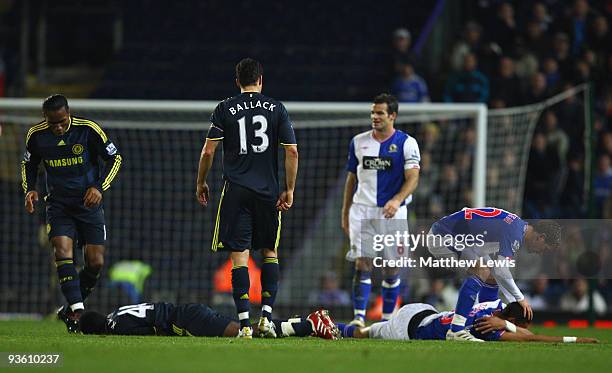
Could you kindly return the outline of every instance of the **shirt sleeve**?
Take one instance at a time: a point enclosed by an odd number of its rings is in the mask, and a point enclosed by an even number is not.
[[[410,137],[405,141],[403,150],[404,154],[404,170],[411,169],[420,169],[420,151],[417,143],[415,139]]]
[[[293,129],[293,125],[290,119],[287,111],[284,105],[281,104],[280,107],[281,110],[279,116],[279,143],[282,145],[297,145],[295,134]]]
[[[357,172],[358,160],[356,156],[355,150],[354,139],[352,139],[350,144],[349,146],[348,159],[346,169],[348,171],[356,174]]]
[[[513,297],[515,301],[520,301],[524,299],[524,296],[521,291],[516,284],[513,278],[512,274],[507,266],[496,266],[492,268],[492,274],[499,286],[509,293]],[[498,256],[497,259],[502,260],[506,259],[506,257]],[[508,300],[511,301],[511,299]]]
[[[32,136],[26,144],[26,148],[21,164],[22,186],[24,193],[35,190],[38,173],[38,168],[41,161],[41,157],[37,154],[33,148],[32,141],[33,143]]]
[[[104,133],[100,127],[100,132],[96,131],[91,131],[89,136],[90,140],[90,144],[92,144],[94,148],[94,154],[102,158],[105,164],[101,177],[95,184],[89,186],[89,187],[94,186],[101,192],[103,192],[110,188],[110,185],[117,175],[122,163],[122,158],[116,146]]]
[[[222,140],[224,137],[223,114],[222,104],[220,102],[217,106],[213,112],[210,117],[210,122],[211,124],[207,134],[206,138],[212,140]]]

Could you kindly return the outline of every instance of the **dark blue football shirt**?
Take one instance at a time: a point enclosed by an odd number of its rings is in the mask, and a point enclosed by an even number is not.
[[[279,194],[278,159],[278,145],[297,145],[293,128],[286,109],[283,104],[274,99],[257,92],[245,92],[219,103],[210,117],[211,125],[207,135],[207,139],[223,141],[223,172],[224,178],[232,183],[240,185],[253,191],[265,199],[276,200]]]

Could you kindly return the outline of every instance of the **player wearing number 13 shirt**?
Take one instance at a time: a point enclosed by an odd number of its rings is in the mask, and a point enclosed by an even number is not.
[[[259,62],[246,57],[236,65],[236,83],[241,93],[218,104],[210,118],[211,125],[200,157],[196,195],[201,205],[206,206],[210,199],[206,177],[212,165],[215,150],[219,143],[223,143],[223,185],[218,207],[212,242],[212,250],[229,251],[233,266],[232,273],[233,296],[240,321],[240,337],[251,338],[252,332],[249,316],[249,277],[247,264],[250,250],[262,250],[263,261],[261,276],[262,298],[262,313],[258,326],[260,334],[273,338],[276,334],[271,319],[273,306],[278,287],[279,269],[277,254],[281,224],[281,211],[286,211],[292,206],[298,163],[297,145],[291,121],[283,104],[261,93],[263,84],[263,68]],[[285,187],[282,192],[279,187],[278,166],[278,146],[283,145],[285,156]]]

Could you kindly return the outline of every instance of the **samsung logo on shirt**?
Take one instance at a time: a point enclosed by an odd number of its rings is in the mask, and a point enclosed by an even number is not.
[[[367,170],[389,170],[392,166],[392,159],[389,157],[383,157],[363,156],[363,168]]]

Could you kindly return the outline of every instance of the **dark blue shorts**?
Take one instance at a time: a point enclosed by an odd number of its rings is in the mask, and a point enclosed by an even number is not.
[[[62,197],[50,196],[46,201],[46,213],[47,231],[49,239],[59,236],[67,236],[76,241],[77,237],[82,244],[103,245],[106,238],[106,232],[104,214],[102,204],[92,208],[85,208],[82,197],[72,197],[68,198]]]
[[[227,317],[221,315],[212,309],[202,304],[186,304],[176,306],[173,318],[171,321],[172,334],[197,336],[216,337],[222,337],[226,328],[233,320]]]
[[[217,217],[213,234],[212,251],[220,250],[240,252],[249,249],[255,250],[266,249],[277,249],[279,240],[281,227],[281,215],[276,206],[276,201],[264,199],[249,189],[236,184],[225,181],[217,212]]]

